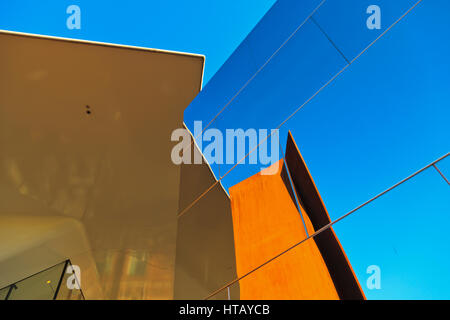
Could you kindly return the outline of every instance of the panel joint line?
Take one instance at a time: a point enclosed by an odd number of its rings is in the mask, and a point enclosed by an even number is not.
[[[300,201],[300,198],[294,185],[292,179],[291,175],[290,170],[287,164],[285,154],[282,147],[281,146],[279,137],[277,134],[281,152],[282,152],[283,161],[283,165],[286,169],[287,177],[295,199],[295,204],[299,212],[302,222],[306,235],[306,237],[309,237],[309,232],[308,232],[306,223],[302,213],[302,205]]]
[[[351,64],[350,60],[348,59],[347,58],[344,54],[338,47],[335,43],[330,37],[319,24],[313,17],[312,15],[310,18],[310,19],[319,29],[321,32],[327,39],[338,52],[343,58],[347,63],[347,64]]]
[[[437,164],[433,164],[434,169],[436,169],[436,170],[440,175],[447,183],[449,186],[450,184],[449,180],[445,177],[445,176],[439,169],[436,165]]]

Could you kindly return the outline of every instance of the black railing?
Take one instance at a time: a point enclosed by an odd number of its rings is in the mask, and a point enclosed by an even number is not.
[[[70,260],[67,260],[56,265],[52,266],[1,289],[0,290],[0,300],[85,300],[84,295],[80,286],[80,279],[78,279],[73,266]]]

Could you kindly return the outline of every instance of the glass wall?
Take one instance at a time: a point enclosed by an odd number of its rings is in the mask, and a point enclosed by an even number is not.
[[[0,300],[84,300],[84,296],[80,287],[80,283],[75,273],[75,269],[69,260],[65,261],[26,278],[10,285],[4,288],[0,289]]]

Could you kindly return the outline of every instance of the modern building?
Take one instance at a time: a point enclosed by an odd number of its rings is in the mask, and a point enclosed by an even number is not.
[[[170,159],[172,143],[169,138],[172,131],[183,125],[183,111],[201,89],[204,60],[203,56],[29,35],[9,32],[0,32],[2,70],[6,70],[0,78],[1,145],[0,272],[0,288],[7,299],[45,298],[128,299],[201,299],[280,252],[286,246],[307,238],[301,222],[302,215],[310,233],[328,221],[315,189],[301,190],[310,177],[303,172],[293,174],[295,189],[288,184],[286,165],[274,176],[255,176],[231,188],[231,200],[207,163],[177,166]],[[295,299],[363,297],[338,241],[330,229],[331,236],[316,245],[311,240],[292,261],[274,263],[270,270],[256,273],[259,278],[249,279],[227,290],[226,298],[276,298]],[[294,170],[306,169],[299,153],[293,154],[293,140],[289,140],[288,149]],[[210,185],[214,185],[213,190],[186,214],[176,216]],[[76,294],[66,288],[72,272],[79,289]],[[309,208],[306,212],[293,200],[295,192]],[[338,258],[328,252],[336,248],[341,252]],[[348,286],[360,294],[345,293]],[[201,154],[195,143],[191,151]]]
[[[180,174],[180,167],[172,164],[170,155],[173,144],[170,140],[172,131],[183,126],[183,110],[201,90],[204,62],[204,56],[198,55],[37,36],[1,31],[0,36],[0,166],[0,289],[68,259],[81,268],[81,285],[86,299],[170,299],[173,295],[176,232]]]
[[[421,299],[449,297],[449,251],[446,230],[449,221],[448,182],[443,159],[448,158],[448,78],[450,48],[440,32],[450,28],[444,1],[378,0],[382,21],[380,28],[370,28],[367,23],[372,0],[354,0],[278,0],[203,89],[205,57],[201,55],[0,31],[0,299],[227,299]],[[203,149],[194,129],[196,120],[223,133],[229,128],[278,128],[280,133],[269,138],[271,145],[278,139],[281,153],[271,165],[214,163]],[[171,135],[177,128],[185,128],[193,142],[189,153],[202,164],[173,164]],[[404,184],[415,170],[431,162],[437,172],[423,174],[421,183]],[[392,189],[396,187],[395,197],[371,203]]]
[[[213,185],[212,189],[179,218],[177,244],[175,288],[175,298],[186,299],[242,299],[247,300],[270,299],[365,299],[364,294],[342,247],[332,228],[328,226],[331,221],[307,167],[291,134],[289,134],[285,157],[263,171],[230,188],[230,197],[225,193],[220,184],[215,184],[212,174],[205,167],[188,165],[182,168],[180,208],[185,208],[200,192]],[[322,231],[316,237],[310,237],[317,231]],[[265,171],[275,171],[275,173],[265,174]]]

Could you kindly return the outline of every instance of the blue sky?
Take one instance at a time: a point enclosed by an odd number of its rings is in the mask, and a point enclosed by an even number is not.
[[[291,119],[281,127],[281,146],[285,146],[287,130],[291,130],[333,220],[337,218],[450,150],[450,62],[449,21],[450,3],[446,0],[425,0]],[[185,121],[192,130],[195,119],[208,123],[216,114],[321,1],[317,0],[280,0],[247,38],[249,33],[274,2],[261,0],[203,1],[129,1],[111,5],[111,1],[1,1],[0,6],[0,28],[11,30],[206,54],[205,88],[185,111]],[[450,222],[450,206],[449,187],[433,169],[429,170],[336,225],[335,229],[368,298],[375,299],[410,299],[450,298],[450,250],[446,227]],[[223,130],[227,128],[275,128],[347,63],[315,25],[309,20],[211,126]],[[416,1],[410,0],[327,0],[313,17],[350,61]],[[226,189],[260,170],[260,165],[242,164],[222,180]],[[82,29],[78,31],[67,30],[65,8],[70,4],[79,4],[82,10]],[[383,24],[381,30],[369,30],[366,26],[366,8],[372,4],[380,5]],[[381,290],[368,290],[365,284],[368,277],[366,270],[371,264],[381,267]],[[450,178],[450,158],[437,165]],[[231,165],[221,165],[221,174],[230,169]],[[219,175],[219,166],[212,165],[214,172]]]

